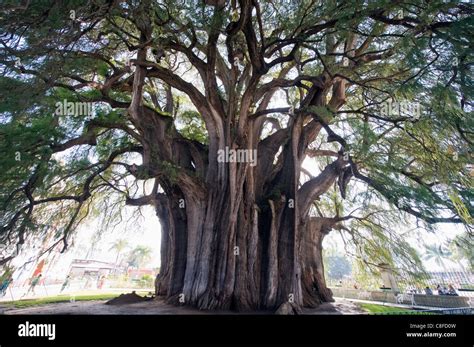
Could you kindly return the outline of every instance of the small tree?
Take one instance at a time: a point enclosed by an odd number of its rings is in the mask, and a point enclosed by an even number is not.
[[[153,250],[150,247],[141,245],[136,247],[130,252],[126,261],[128,265],[128,266],[132,267],[139,268],[145,265],[151,259]]]
[[[113,251],[112,250],[116,251],[116,256],[114,264],[116,269],[119,264],[119,258],[123,251],[129,247],[129,244],[127,240],[123,239],[119,239],[115,241],[109,249],[109,251]]]

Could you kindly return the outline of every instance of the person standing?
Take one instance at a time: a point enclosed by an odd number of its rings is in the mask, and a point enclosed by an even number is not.
[[[22,297],[23,297],[29,294],[31,290],[31,292],[34,294],[32,295],[36,295],[35,293],[35,289],[36,285],[38,285],[42,277],[42,276],[41,272],[38,276],[32,279],[30,286],[28,290]]]
[[[103,286],[105,282],[106,277],[107,276],[103,275],[101,276],[100,276],[97,287],[98,289],[102,289]]]
[[[12,278],[11,276],[6,278],[0,283],[0,297],[5,296],[3,295],[7,295],[6,294],[8,287],[12,282]]]
[[[67,275],[67,276],[63,284],[62,285],[60,292],[60,293],[63,292],[64,288],[65,289],[68,285],[69,287],[70,275]]]

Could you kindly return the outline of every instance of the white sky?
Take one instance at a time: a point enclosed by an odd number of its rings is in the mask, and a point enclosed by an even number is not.
[[[158,219],[155,214],[152,206],[146,206],[141,208],[143,217],[129,219],[132,215],[136,207],[129,207],[127,206],[123,208],[124,216],[124,220],[113,230],[107,230],[103,232],[92,255],[93,259],[114,262],[116,257],[116,252],[109,250],[114,241],[121,239],[126,239],[130,245],[128,250],[132,249],[137,246],[148,246],[154,250],[153,256],[147,267],[159,267],[160,263],[159,259],[159,255],[161,232],[161,226]],[[100,228],[100,224],[97,219],[79,227],[76,239],[77,248],[86,245],[91,245],[94,240],[94,235]]]
[[[126,217],[114,230],[105,230],[98,240],[97,233],[100,228],[99,220],[95,219],[85,223],[79,227],[75,234],[73,243],[67,251],[62,254],[55,252],[56,261],[50,269],[46,264],[44,273],[47,278],[64,278],[69,271],[70,266],[73,259],[85,259],[87,254],[90,250],[88,259],[104,261],[114,263],[116,258],[117,253],[110,249],[114,241],[118,239],[126,239],[130,245],[122,254],[121,259],[125,257],[126,253],[137,246],[149,246],[153,251],[152,258],[146,265],[147,268],[156,268],[160,266],[160,244],[161,226],[151,206],[142,207],[143,218],[128,221]],[[35,269],[38,261],[26,262],[37,256],[37,251],[31,249],[20,253],[18,257],[13,260],[13,265],[18,268],[14,276],[14,280],[25,280],[29,278]],[[133,208],[129,207],[124,207],[124,215],[130,216],[133,212]],[[53,259],[51,254],[47,257],[48,262]]]

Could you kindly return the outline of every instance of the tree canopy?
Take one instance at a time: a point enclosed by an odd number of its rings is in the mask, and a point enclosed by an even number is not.
[[[249,245],[248,265],[253,238],[231,230],[261,230],[267,236],[275,229],[283,243],[294,237],[284,231],[318,222],[320,232],[338,229],[369,263],[404,261],[408,265],[420,260],[398,230],[412,219],[423,225],[452,222],[472,233],[473,193],[472,41],[473,24],[472,5],[455,1],[294,1],[213,0],[199,1],[135,0],[41,1],[3,1],[0,17],[0,162],[0,242],[8,245],[0,262],[6,264],[32,235],[54,234],[54,244],[66,249],[76,226],[90,214],[106,211],[114,219],[123,204],[135,206],[154,205],[165,229],[176,228],[186,220],[188,252],[201,244],[190,230],[211,229],[218,234],[202,234],[202,241],[232,247],[232,242],[219,242],[223,224],[229,228],[229,238]],[[218,151],[224,148],[258,150],[258,164],[254,169],[246,163],[219,163]],[[180,204],[187,205],[183,216],[179,214]],[[185,270],[198,266],[188,260]],[[262,225],[262,219],[279,221]],[[219,211],[212,219],[207,211]]]

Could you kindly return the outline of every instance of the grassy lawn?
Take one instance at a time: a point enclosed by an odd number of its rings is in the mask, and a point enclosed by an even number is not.
[[[431,314],[433,313],[422,312],[414,310],[396,307],[390,306],[385,306],[377,304],[359,303],[360,307],[365,310],[370,314],[411,314],[415,315],[422,314]]]
[[[25,308],[29,307],[56,303],[69,302],[73,297],[75,301],[81,301],[104,300],[109,300],[113,298],[118,297],[121,293],[99,293],[101,294],[77,295],[60,295],[52,297],[48,297],[36,299],[30,299],[11,301],[0,303],[3,305],[16,308]],[[139,295],[145,296],[149,292],[139,292],[135,292]]]

